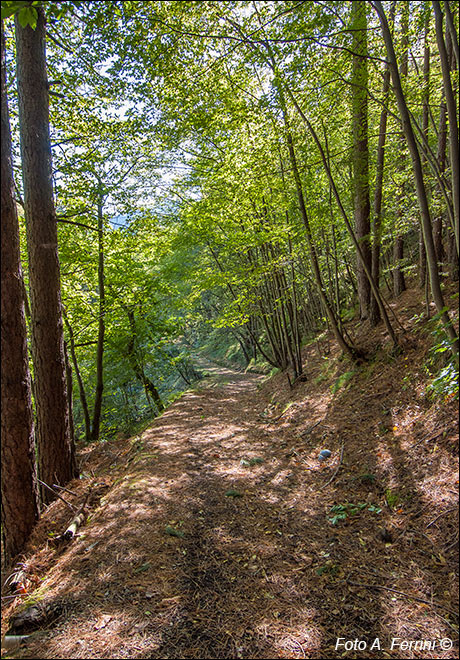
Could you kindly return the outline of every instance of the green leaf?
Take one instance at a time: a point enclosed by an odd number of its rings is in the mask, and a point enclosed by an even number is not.
[[[4,19],[8,18],[14,14],[17,10],[17,8],[15,7],[2,7],[1,12],[1,18]]]
[[[1,19],[5,19],[11,16],[20,10],[23,10],[29,3],[26,1],[19,1],[15,2],[1,2]]]
[[[18,14],[18,20],[22,28],[29,26],[35,30],[37,24],[38,14],[37,10],[33,7],[27,7],[20,10]]]

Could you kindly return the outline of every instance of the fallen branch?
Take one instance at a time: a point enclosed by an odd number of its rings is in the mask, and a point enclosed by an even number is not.
[[[429,433],[425,435],[419,440],[410,446],[411,449],[416,447],[425,441],[431,441],[435,440],[442,435],[443,431],[440,431],[431,436],[430,433]]]
[[[1,642],[1,649],[10,652],[17,650],[21,645],[26,642],[31,635],[5,635]]]
[[[54,539],[56,543],[60,543],[71,540],[76,534],[78,529],[84,522],[86,518],[86,515],[84,511],[87,502],[91,491],[89,491],[86,496],[84,501],[80,508],[76,514],[70,522],[65,531],[59,536]]]
[[[300,433],[300,437],[304,438],[306,436],[311,433],[312,430],[316,427],[321,424],[322,420],[319,420],[319,421],[312,425],[302,432]]]
[[[63,491],[75,496],[78,496],[76,495],[78,494],[71,490],[61,486],[57,484],[53,484],[52,487]]]
[[[344,451],[344,443],[342,443],[341,451],[338,465],[335,471],[328,481],[319,488],[320,490],[324,488],[332,482],[335,478],[339,470],[342,463]]]
[[[75,507],[65,500],[55,489],[51,487],[41,480],[37,478],[37,481],[51,492],[58,498],[66,504],[72,511],[76,511]]]
[[[363,583],[358,583],[350,580],[346,580],[346,583],[353,586],[364,588],[385,590],[405,597],[428,605],[442,609],[452,615],[458,618],[458,613],[444,606],[428,600],[388,587],[382,585],[378,585]]]
[[[75,535],[77,531],[80,526],[84,521],[86,517],[84,513],[80,513],[74,517],[69,525],[63,534],[59,537],[59,541],[67,541],[72,539]]]
[[[439,514],[436,518],[426,525],[426,528],[428,528],[432,526],[437,520],[443,516],[449,514],[447,513],[453,512],[457,510],[457,506],[453,508],[447,509],[447,510]]]

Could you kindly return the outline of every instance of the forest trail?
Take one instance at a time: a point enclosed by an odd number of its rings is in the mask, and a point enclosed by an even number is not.
[[[8,657],[35,658],[343,658],[344,647],[335,648],[337,639],[380,639],[382,652],[354,651],[348,657],[456,657],[453,650],[401,653],[400,648],[390,649],[391,639],[431,639],[456,638],[453,601],[458,593],[455,564],[456,442],[455,403],[432,404],[418,390],[421,349],[415,344],[403,356],[389,360],[386,352],[350,376],[335,354],[319,356],[315,345],[305,349],[308,380],[289,391],[284,373],[266,381],[262,376],[207,366],[209,377],[174,403],[141,434],[83,450],[83,479],[69,486],[78,493],[77,505],[91,486],[90,515],[75,541],[57,548],[45,540],[50,530],[62,531],[70,512],[60,500],[53,503],[40,522],[25,560],[31,600],[54,612],[23,648]],[[320,463],[317,455],[323,447],[333,451],[330,460]],[[383,527],[389,531],[391,542],[379,535]],[[403,388],[409,372],[412,388]],[[340,376],[346,383],[334,393]]]

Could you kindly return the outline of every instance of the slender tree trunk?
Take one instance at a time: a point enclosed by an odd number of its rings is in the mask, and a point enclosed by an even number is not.
[[[130,339],[128,343],[128,356],[132,368],[136,376],[143,386],[147,396],[151,396],[160,414],[164,409],[164,405],[159,393],[153,382],[148,377],[145,373],[144,367],[136,354],[136,336],[137,334],[134,313],[132,310],[125,306],[125,311],[127,312],[131,333]]]
[[[396,298],[406,289],[406,284],[403,270],[402,269],[404,257],[404,243],[403,232],[404,214],[403,207],[406,201],[407,187],[404,181],[401,181],[397,198],[397,212],[393,250],[393,293]],[[402,51],[401,60],[401,78],[406,80],[408,72],[408,51],[409,45],[408,36],[409,4],[408,0],[403,0],[400,4],[402,5],[401,22],[401,47]],[[403,132],[401,132],[400,139],[400,155],[398,161],[398,169],[402,177],[405,170],[406,152],[406,146]]]
[[[450,7],[449,1],[447,0],[443,2],[446,14],[446,23],[449,30],[451,40],[454,54],[457,64],[457,68],[460,68],[459,53],[459,49],[458,36],[455,27]]]
[[[312,235],[305,202],[302,185],[295,152],[283,87],[278,71],[272,49],[267,40],[264,44],[268,57],[268,64],[273,72],[274,78],[274,84],[278,92],[279,102],[283,117],[288,152],[297,193],[298,202],[300,214],[305,228],[306,241],[313,273],[318,289],[318,293],[324,308],[332,330],[337,342],[341,349],[353,359],[358,358],[358,351],[352,346],[347,343],[340,330],[332,307],[328,299],[322,278],[317,255]]]
[[[340,292],[339,281],[338,264],[337,243],[336,238],[335,227],[333,222],[332,199],[332,191],[329,185],[329,205],[331,216],[332,235],[334,254],[334,284],[336,307],[336,312],[339,326],[342,331],[341,320],[341,307]]]
[[[358,295],[360,307],[360,316],[362,320],[368,317],[371,291],[369,282],[362,260],[370,271],[371,268],[370,231],[369,165],[368,144],[367,89],[368,76],[367,67],[367,30],[366,3],[362,0],[356,0],[351,4],[353,37],[353,74],[352,78],[353,140],[353,173],[355,233],[361,249],[357,257],[357,269]]]
[[[105,329],[105,284],[104,261],[104,250],[103,195],[102,184],[99,180],[98,200],[97,204],[98,224],[98,281],[99,303],[98,335],[96,357],[96,383],[95,396],[91,434],[91,441],[97,441],[99,437],[102,406],[102,400],[104,387],[103,364]]]
[[[63,310],[63,316],[65,324],[67,328],[69,338],[71,359],[73,364],[78,386],[80,401],[83,413],[85,430],[85,438],[88,443],[91,438],[91,423],[85,388],[78,364],[75,348],[75,344],[73,330],[69,322],[64,309]]]
[[[288,148],[297,192],[299,207],[306,234],[306,240],[313,272],[318,288],[318,292],[330,323],[335,337],[341,349],[353,358],[355,357],[355,349],[348,345],[339,329],[336,319],[331,306],[328,300],[323,282],[316,252],[312,236],[303,193],[300,176],[298,169],[292,138],[288,124],[287,127],[287,136]]]
[[[386,16],[380,0],[373,0],[372,4],[376,10],[380,20],[386,48],[393,84],[404,133],[412,160],[417,195],[421,216],[424,240],[426,251],[431,290],[437,310],[441,316],[446,333],[451,341],[453,353],[458,353],[459,348],[458,337],[454,327],[445,308],[444,300],[441,289],[433,238],[431,218],[423,175],[423,169],[402,86],[392,39]]]
[[[454,229],[457,248],[457,253],[459,250],[459,227],[460,205],[460,174],[459,151],[459,137],[458,132],[457,109],[450,74],[450,67],[448,55],[443,34],[443,16],[439,0],[432,2],[434,10],[437,42],[441,64],[443,83],[449,122],[449,140],[450,160],[452,183],[452,193],[454,213]],[[455,39],[455,30],[453,30],[454,41]]]
[[[68,396],[69,408],[70,431],[71,437],[72,458],[72,462],[76,464],[75,441],[75,434],[73,414],[73,385],[72,370],[68,355],[67,346],[65,341],[64,344],[64,352],[66,375],[66,380]]]
[[[7,563],[13,559],[23,548],[39,515],[39,508],[35,453],[35,440],[31,393],[31,386],[27,348],[27,334],[24,310],[23,279],[20,256],[19,226],[14,191],[11,139],[7,95],[6,60],[3,21],[1,27],[1,206],[2,212],[1,235],[1,320],[2,340],[1,363],[1,429],[2,433],[1,452],[2,479],[1,484],[1,514],[4,551]]]
[[[382,212],[383,183],[385,152],[387,125],[389,88],[390,80],[390,72],[387,64],[385,68],[383,83],[383,108],[380,116],[379,135],[376,168],[376,179],[374,195],[373,212],[373,232],[372,255],[372,263],[371,267],[372,277],[377,287],[379,287],[380,281],[380,264]],[[371,299],[369,316],[371,325],[375,327],[380,322],[381,318],[379,306],[376,297],[372,294]]]
[[[278,367],[275,357],[268,354],[261,345],[261,344],[254,329],[248,324],[248,331],[253,342],[254,348],[254,360],[257,348],[261,354],[271,366]],[[221,274],[225,272],[223,267],[216,252],[212,247],[208,241],[207,245],[214,260]],[[227,283],[227,287],[233,299],[237,304],[239,311],[241,311],[241,308],[238,302],[238,298],[234,289],[230,283]]]
[[[145,391],[151,396],[156,406],[159,413],[161,413],[165,408],[164,404],[156,387],[149,377],[147,377],[143,369],[142,368],[141,374],[142,372],[142,380]]]
[[[45,52],[45,22],[43,8],[37,7],[38,16],[36,30],[29,27],[22,28],[16,19],[17,73],[21,151],[30,282],[32,342],[36,398],[39,476],[46,483],[64,484],[78,474],[73,456],[65,366],[56,219],[53,196],[51,152],[49,125],[48,87]],[[42,500],[48,503],[53,495],[47,490],[42,490]]]
[[[298,113],[306,124],[312,135],[320,153],[322,161],[340,211],[345,222],[348,232],[358,254],[360,256],[360,245],[356,237],[349,219],[343,205],[323,148],[316,132],[306,116],[301,109],[292,93],[288,90],[291,98]],[[397,338],[393,328],[389,320],[382,297],[376,284],[372,277],[372,274],[364,258],[361,257],[361,262],[370,284],[371,290],[377,301],[386,327],[395,347],[398,343]]]
[[[450,279],[454,282],[458,281],[459,277],[459,259],[454,236],[451,232],[448,237],[448,253],[449,271],[449,275]]]
[[[429,26],[429,17],[427,13],[425,21],[424,52],[423,79],[423,100],[422,123],[422,129],[424,137],[424,141],[428,144],[429,132],[429,110],[430,90],[429,86],[430,66]],[[425,288],[427,275],[426,264],[426,253],[423,238],[423,233],[420,227],[419,246],[419,280],[420,288]],[[428,162],[426,156],[422,156],[422,164],[424,168],[425,174],[428,174]]]
[[[440,112],[438,132],[437,159],[440,174],[444,174],[446,167],[447,126],[447,112],[445,102],[443,99],[440,107]],[[443,213],[440,208],[436,216],[433,221],[433,236],[436,255],[438,264],[442,267],[445,257],[445,252],[443,242]],[[443,192],[439,184],[436,191],[441,201]],[[448,223],[446,223],[448,232],[451,229]]]
[[[406,284],[402,266],[404,258],[404,239],[398,227],[394,238],[393,253],[393,293],[395,297],[398,297],[402,292],[406,290]],[[401,206],[399,206],[398,213],[398,225],[402,220],[403,215]]]

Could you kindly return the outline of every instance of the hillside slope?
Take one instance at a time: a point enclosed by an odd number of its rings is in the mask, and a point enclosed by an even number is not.
[[[333,658],[337,657],[456,658],[459,649],[440,649],[439,639],[458,639],[456,604],[458,596],[458,429],[455,399],[433,399],[428,395],[426,365],[430,336],[419,318],[424,306],[412,290],[401,296],[397,311],[407,330],[401,355],[390,355],[382,329],[349,326],[359,345],[367,348],[370,359],[358,367],[343,359],[325,339],[304,349],[307,380],[289,388],[284,373],[265,380],[262,376],[221,370],[177,401],[140,436],[82,449],[83,479],[70,484],[66,499],[78,507],[88,492],[88,519],[75,540],[55,546],[51,536],[62,531],[72,514],[62,501],[54,502],[41,519],[24,559],[23,595],[4,600],[2,633],[12,625],[19,609],[36,603],[42,617],[30,639],[7,657],[34,658]],[[439,640],[433,649],[390,647],[392,640]],[[347,652],[343,642],[354,639],[367,641],[368,647]],[[318,458],[321,449],[331,450],[331,458],[321,462]],[[16,625],[16,635],[30,632]],[[369,649],[377,637],[381,648]]]

